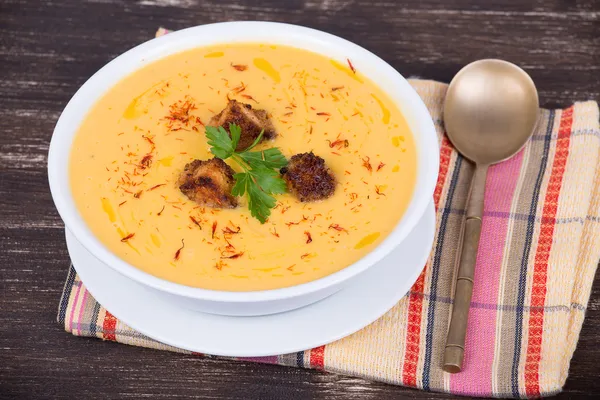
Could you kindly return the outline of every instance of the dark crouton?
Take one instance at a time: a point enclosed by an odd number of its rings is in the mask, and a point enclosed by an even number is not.
[[[213,158],[209,160],[195,160],[187,164],[180,176],[178,182],[180,190],[184,194],[190,199],[203,206],[215,208],[233,208],[237,207],[237,201],[235,197],[230,194],[234,183],[234,170],[222,160],[217,158]]]
[[[264,130],[263,139],[273,139],[277,135],[273,126],[265,110],[253,109],[251,105],[242,103],[235,100],[230,100],[225,109],[211,118],[208,125],[211,126],[221,126],[228,131],[231,123],[241,126],[241,136],[236,149],[238,151],[244,150],[250,146],[259,135],[262,130]]]
[[[336,182],[334,177],[322,158],[311,153],[303,153],[292,156],[287,166],[280,170],[281,175],[286,182],[290,193],[294,194],[301,202],[308,202],[322,200],[331,196],[335,190]]]

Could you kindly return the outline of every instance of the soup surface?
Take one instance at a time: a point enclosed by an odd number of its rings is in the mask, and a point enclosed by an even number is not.
[[[121,80],[98,101],[81,124],[72,146],[70,165],[71,186],[78,210],[92,231],[107,248],[127,262],[155,276],[185,285],[215,290],[248,291],[287,287],[321,278],[352,264],[374,248],[391,232],[405,211],[413,193],[416,176],[416,151],[411,133],[401,113],[385,93],[347,63],[342,64],[317,54],[289,47],[251,44],[198,48],[173,55],[152,63]],[[207,121],[226,106],[229,97],[267,111],[278,135],[274,140],[261,143],[256,149],[278,147],[288,159],[296,153],[311,152],[323,158],[337,181],[334,196],[319,202],[301,202],[290,194],[277,195],[277,205],[264,225],[251,216],[245,198],[239,198],[240,206],[234,209],[215,209],[199,206],[181,193],[176,182],[185,165],[195,159],[212,158],[204,132]],[[139,167],[149,153],[152,158],[145,169]]]

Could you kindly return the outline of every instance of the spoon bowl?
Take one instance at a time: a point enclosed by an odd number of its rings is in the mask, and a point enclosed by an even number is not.
[[[466,66],[455,76],[450,85],[446,97],[444,111],[444,121],[447,133],[455,148],[464,156],[477,164],[488,165],[502,161],[512,156],[522,148],[532,133],[538,117],[538,94],[534,83],[527,73],[517,66],[505,61],[493,59],[487,59],[474,62]]]

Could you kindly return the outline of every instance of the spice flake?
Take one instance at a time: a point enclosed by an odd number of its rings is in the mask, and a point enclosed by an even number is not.
[[[127,235],[121,239],[121,242],[127,242],[127,241],[135,236],[135,233],[131,233]]]
[[[348,233],[347,229],[346,229],[342,227],[338,224],[331,224],[329,227],[329,229],[333,229],[337,231],[344,232]]]
[[[372,173],[372,167],[370,163],[370,157],[366,156],[368,157],[366,157],[362,159],[363,163],[362,165],[371,173]]]
[[[185,246],[184,239],[181,239],[182,246],[176,251],[174,258],[175,261],[179,260],[181,252],[181,251]]]
[[[223,261],[219,261],[215,264],[215,268],[220,271],[224,267],[228,265],[223,262]]]
[[[190,220],[197,226],[202,230],[202,227],[200,223],[195,217],[191,216],[189,216]]]
[[[347,139],[343,139],[339,138],[332,142],[331,140],[325,140],[329,143],[329,147],[332,148],[336,148],[339,150],[343,149],[341,148],[346,148],[349,146],[349,142]]]
[[[214,239],[216,230],[217,228],[217,223],[218,225],[217,221],[214,221],[212,225],[212,231],[211,238]]]
[[[312,237],[310,233],[311,232],[305,231],[304,234],[305,234],[307,238],[306,240],[306,244],[308,244],[312,242]]]
[[[347,62],[351,70],[354,74],[356,74],[356,70],[351,61],[349,60],[351,59],[347,59]]]
[[[230,256],[222,256],[221,259],[236,259],[244,255],[244,251],[237,253]]]
[[[151,166],[152,162],[152,158],[153,158],[152,154],[146,154],[141,160],[139,163],[138,167],[143,170],[148,168]]]
[[[239,64],[235,64],[231,63],[231,67],[238,71],[242,72],[243,71],[247,70],[248,66],[246,65]]]

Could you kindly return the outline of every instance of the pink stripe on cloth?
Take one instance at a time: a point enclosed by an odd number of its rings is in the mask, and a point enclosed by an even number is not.
[[[73,323],[74,315],[78,299],[81,291],[82,285],[78,285],[77,291],[76,291],[75,295],[74,300],[71,306],[71,311],[69,315],[69,319],[66,325],[70,330],[73,334]]]
[[[77,322],[77,334],[81,336],[81,323],[83,320],[83,318],[85,307],[89,292],[86,290],[84,290],[83,297],[81,303],[78,317]]]
[[[451,376],[451,392],[467,392],[477,395],[489,395],[492,391],[492,365],[494,360],[496,319],[497,308],[488,309],[470,308],[465,347],[465,356],[462,372]],[[474,284],[472,302],[496,304],[500,279],[500,275],[509,219],[505,218],[483,217],[482,228],[474,279]],[[514,157],[505,162],[490,167],[487,178],[485,195],[484,199],[486,212],[510,213],[512,202],[523,160],[523,149]]]

